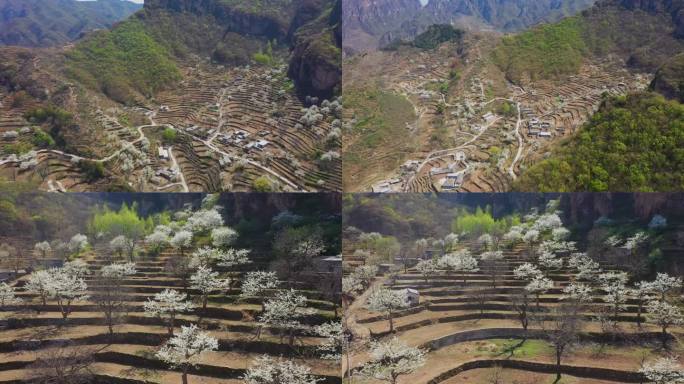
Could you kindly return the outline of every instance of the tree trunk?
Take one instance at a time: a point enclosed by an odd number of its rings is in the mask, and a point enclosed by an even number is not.
[[[668,348],[668,338],[667,327],[662,327],[662,346],[664,350],[667,350]]]
[[[637,325],[640,330],[641,327],[641,318],[642,308],[642,304],[641,299],[639,302],[637,316]]]
[[[184,384],[188,384],[187,373],[188,368],[187,367],[186,365],[183,366],[182,379],[182,383]]]
[[[390,333],[392,333],[394,332],[393,317],[392,313],[390,311],[389,316]]]

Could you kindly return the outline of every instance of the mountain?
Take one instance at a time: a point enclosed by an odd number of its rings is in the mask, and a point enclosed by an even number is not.
[[[601,106],[579,133],[556,148],[543,160],[528,168],[515,183],[514,189],[524,191],[679,191],[684,185],[684,177],[681,172],[684,162],[681,149],[684,145],[684,107],[681,103],[684,86],[684,0],[603,0],[579,16],[566,19],[557,24],[539,27],[516,36],[505,38],[495,54],[495,60],[510,81],[524,85],[530,80],[565,80],[567,76],[576,74],[584,62],[612,61],[635,72],[653,75],[653,80],[649,88],[623,96],[612,97],[605,93]]]
[[[118,21],[126,18],[136,11],[140,9],[142,5],[127,1],[115,0],[81,1],[71,0],[0,0],[0,45],[14,45],[30,47],[43,47],[63,45],[78,38],[84,33],[95,29],[108,28]]]
[[[350,53],[375,49],[397,40],[411,40],[432,24],[453,24],[461,28],[465,27],[477,29],[492,29],[504,32],[517,31],[541,22],[556,21],[566,16],[574,14],[591,6],[595,0],[430,0],[424,7],[419,0],[350,0],[344,2],[344,42],[345,51]]]
[[[339,36],[339,12],[335,12],[341,0],[268,0],[255,5],[252,1],[194,0],[147,0],[143,10],[111,30],[98,32],[88,37],[69,55],[72,72],[85,83],[96,84],[106,93],[120,101],[126,99],[116,95],[132,89],[148,97],[178,78],[174,61],[183,61],[192,57],[209,57],[215,64],[232,66],[249,64],[255,55],[269,49],[291,51],[289,72],[300,94],[330,98],[339,86],[341,75],[341,40]],[[113,72],[111,81],[107,79],[108,72]],[[104,51],[102,47],[113,47]]]

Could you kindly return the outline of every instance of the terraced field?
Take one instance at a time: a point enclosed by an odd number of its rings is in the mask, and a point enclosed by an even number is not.
[[[653,75],[629,72],[622,64],[605,59],[584,62],[579,73],[563,81],[543,81],[527,82],[524,88],[510,82],[492,62],[489,53],[499,36],[483,33],[475,33],[459,43],[445,43],[434,50],[426,51],[404,46],[395,51],[371,52],[345,61],[345,87],[351,94],[365,87],[375,87],[379,93],[390,93],[404,98],[414,107],[415,119],[398,121],[385,120],[391,127],[364,129],[363,122],[378,117],[350,104],[350,118],[356,125],[345,136],[345,156],[369,161],[374,166],[353,168],[344,176],[347,190],[361,192],[505,192],[511,190],[511,184],[526,168],[542,159],[556,146],[579,130],[597,110],[604,98],[647,89]],[[352,143],[364,142],[369,148],[362,152]],[[372,140],[382,132],[388,132],[383,140]]]
[[[554,383],[556,368],[555,350],[548,339],[551,331],[545,327],[554,322],[555,311],[565,294],[562,290],[576,279],[577,271],[568,267],[545,274],[553,283],[552,287],[540,295],[537,309],[532,296],[529,315],[538,319],[530,321],[528,331],[522,329],[514,298],[524,289],[526,282],[515,278],[513,270],[523,264],[532,261],[524,244],[503,251],[503,259],[498,263],[499,273],[495,284],[488,271],[461,273],[438,271],[425,276],[412,267],[405,273],[397,266],[396,274],[380,274],[366,292],[360,294],[348,308],[349,327],[356,337],[351,362],[352,372],[357,372],[355,383],[380,383],[357,375],[362,365],[369,360],[366,344],[369,339],[386,340],[395,337],[412,347],[419,347],[426,351],[426,363],[413,372],[399,376],[397,383],[435,384],[440,383]],[[606,331],[596,319],[608,306],[600,288],[594,286],[590,302],[581,309],[582,326],[577,341],[563,357],[561,368],[564,383],[642,383],[645,378],[638,372],[645,360],[650,361],[664,354],[660,347],[660,327],[647,321],[643,309],[639,318],[638,300],[632,296],[627,299],[614,328]],[[370,292],[383,286],[395,290],[414,289],[419,292],[420,304],[394,314],[394,333],[388,333],[388,320],[382,313],[368,311],[366,304]],[[671,356],[681,356],[684,327],[674,327],[669,330]],[[358,268],[363,262],[345,253],[345,267],[348,272]],[[475,242],[463,241],[457,249],[469,249],[476,255],[482,249]],[[601,263],[602,271],[620,271],[620,267],[606,261]],[[671,299],[679,301],[681,292],[677,291]],[[348,253],[354,245],[345,248]]]
[[[62,107],[73,116],[68,126],[60,130],[66,143],[38,143],[35,138],[40,127],[48,131],[46,124],[26,120],[25,113],[46,105],[30,97],[18,106],[15,93],[0,94],[0,176],[10,180],[36,183],[41,190],[71,192],[113,190],[123,189],[150,192],[184,192],[251,191],[259,188],[277,191],[341,191],[340,128],[341,108],[338,101],[310,98],[302,101],[295,95],[284,66],[249,66],[226,68],[202,61],[184,63],[184,80],[172,88],[134,106],[120,106],[101,95],[70,83],[46,64],[36,59],[36,73],[47,76],[50,81],[44,80],[46,94],[56,93]],[[94,165],[101,168],[97,173],[88,172]]]
[[[114,326],[114,333],[110,336],[104,315],[91,300],[75,302],[67,320],[63,320],[58,303],[50,301],[44,306],[37,298],[23,290],[27,276],[20,277],[10,282],[24,302],[21,306],[3,307],[0,334],[0,383],[15,383],[32,378],[36,372],[35,359],[63,356],[73,349],[92,358],[87,366],[99,383],[173,383],[181,381],[181,370],[172,368],[155,357],[154,353],[168,338],[166,324],[159,319],[145,314],[143,303],[166,288],[175,289],[188,294],[194,300],[199,300],[199,292],[184,285],[184,280],[170,268],[170,261],[179,256],[175,251],[165,250],[155,257],[137,257],[135,274],[124,279],[122,289],[128,310],[120,324]],[[253,255],[254,262],[236,272],[230,272],[234,284],[225,293],[210,296],[206,310],[201,310],[201,304],[190,312],[178,315],[176,322],[177,331],[182,325],[197,324],[218,340],[218,350],[206,353],[196,367],[190,370],[189,383],[243,383],[241,378],[254,359],[263,355],[287,358],[310,367],[313,374],[325,383],[340,383],[338,362],[323,359],[316,347],[321,344],[321,338],[303,330],[298,331],[297,343],[290,348],[280,335],[281,330],[266,327],[257,335],[258,324],[255,320],[261,311],[264,299],[256,297],[238,301],[242,276],[248,271],[266,267],[267,260]],[[110,250],[97,247],[83,257],[90,273],[85,277],[91,294],[97,294],[97,273],[101,267],[112,262]],[[312,290],[303,290],[309,300],[308,305],[317,311],[303,321],[310,325],[320,324],[334,317],[332,304]],[[64,359],[59,364],[69,364],[74,360]]]

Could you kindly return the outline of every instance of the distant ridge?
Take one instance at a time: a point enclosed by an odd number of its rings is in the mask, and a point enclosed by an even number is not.
[[[143,4],[137,4],[129,1],[113,0],[81,1],[71,0],[0,0],[0,45],[12,45],[28,47],[40,47],[61,46],[80,37],[83,33],[95,29],[108,28],[118,21],[126,18],[141,8]]]

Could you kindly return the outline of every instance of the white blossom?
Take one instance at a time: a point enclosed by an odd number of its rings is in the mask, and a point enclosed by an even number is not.
[[[135,264],[131,262],[132,263],[123,263],[113,264],[107,265],[102,267],[100,271],[101,276],[108,278],[121,278],[134,275],[136,274]]]
[[[181,332],[169,339],[166,343],[156,354],[157,358],[167,363],[173,367],[193,366],[200,362],[202,355],[208,351],[214,351],[218,349],[218,340],[210,336],[208,333],[204,332],[193,323],[189,326],[181,326]]]
[[[277,276],[275,272],[260,271],[248,272],[242,281],[241,292],[240,297],[253,297],[260,296],[265,291],[271,289],[275,289],[278,287],[279,283]]]
[[[214,209],[208,210],[203,209],[192,213],[190,217],[188,217],[186,225],[189,228],[194,232],[200,232],[223,226],[224,222],[219,212]]]
[[[651,382],[655,384],[679,384],[684,383],[684,368],[679,364],[675,358],[671,357],[664,357],[650,363],[645,363],[639,371],[641,373]]]
[[[341,359],[342,349],[345,336],[342,324],[341,322],[331,322],[322,324],[315,327],[313,333],[318,336],[324,338],[323,342],[317,346],[318,351],[322,353],[322,358],[329,360],[337,360]]]
[[[43,242],[36,243],[34,249],[39,252],[43,255],[47,255],[46,254],[51,251],[51,247],[49,243],[47,241],[43,241]]]
[[[525,263],[521,265],[514,269],[514,277],[521,280],[530,281],[543,276],[542,271],[535,266],[530,263]]]
[[[577,303],[589,303],[592,299],[592,289],[588,286],[581,283],[576,283],[572,282],[562,290],[565,295],[561,296],[561,300],[570,300]]]
[[[5,283],[0,283],[0,308],[10,305],[15,305],[20,303],[23,301],[15,296],[14,288]]]
[[[388,381],[394,384],[399,376],[409,374],[415,371],[424,365],[426,361],[426,352],[422,349],[411,347],[404,342],[394,337],[387,341],[377,341],[371,342],[371,360],[365,364],[360,372],[362,376],[378,380]]]
[[[215,247],[223,247],[231,245],[237,238],[238,235],[236,231],[229,227],[216,227],[218,228],[213,228],[211,232],[212,244]]]
[[[187,301],[187,295],[172,289],[165,289],[165,290],[155,295],[153,299],[148,299],[144,304],[144,310],[149,315],[158,317],[166,321],[169,332],[169,334],[173,334],[173,330],[175,318],[178,313],[190,311],[195,306],[189,301]]]
[[[275,360],[267,354],[256,359],[254,363],[248,368],[245,374],[242,378],[246,384],[317,384],[321,379],[314,378],[311,374],[310,368],[303,365],[300,365],[288,360]]]
[[[73,253],[79,252],[85,249],[88,244],[88,241],[87,236],[80,234],[76,234],[69,241],[67,246],[69,250]]]

